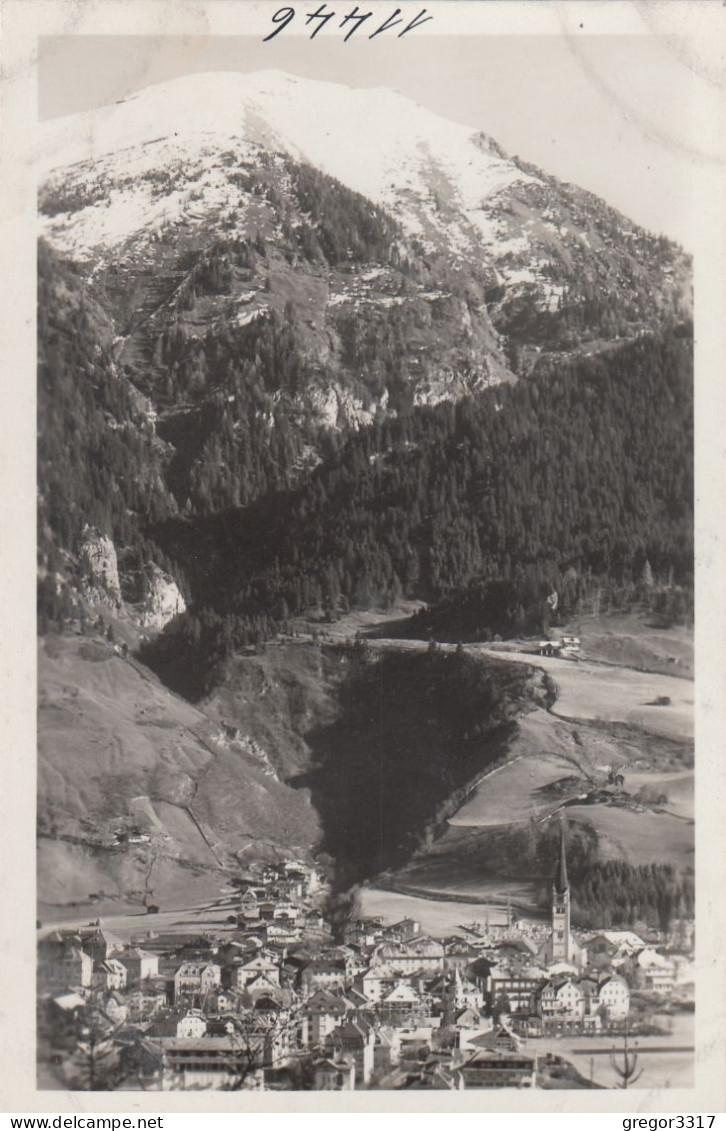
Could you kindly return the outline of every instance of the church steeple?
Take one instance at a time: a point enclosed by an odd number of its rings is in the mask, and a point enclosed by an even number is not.
[[[571,962],[572,942],[570,932],[570,892],[567,871],[564,828],[561,824],[560,833],[560,841],[558,862],[553,880],[552,901],[552,928],[551,951],[553,961]]]
[[[564,827],[560,827],[560,837],[559,856],[557,868],[554,880],[554,888],[556,893],[561,894],[565,894],[569,889],[569,885],[567,873],[566,854],[565,848]]]

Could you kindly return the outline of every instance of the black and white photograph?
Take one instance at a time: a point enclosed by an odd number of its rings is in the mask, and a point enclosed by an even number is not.
[[[525,31],[533,5],[507,5],[497,35],[467,28],[487,4],[325,2],[256,5],[253,34],[238,3],[237,34],[72,27],[37,39],[35,280],[37,391],[37,854],[35,865],[35,1080],[40,1093],[231,1093],[331,1092],[475,1094],[483,1111],[496,1093],[578,1093],[571,1104],[633,1089],[632,1109],[696,1084],[701,918],[695,765],[717,751],[701,752],[694,653],[697,611],[694,404],[706,391],[694,378],[694,260],[703,218],[698,176],[722,159],[699,122],[699,87],[716,79],[660,4],[592,5],[627,12],[626,33],[589,24],[588,5],[547,4],[547,34]]]

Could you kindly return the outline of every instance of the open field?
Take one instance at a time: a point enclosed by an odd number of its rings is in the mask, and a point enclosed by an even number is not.
[[[198,894],[198,902],[162,911],[152,916],[146,914],[143,909],[129,905],[108,906],[104,915],[104,907],[79,909],[74,916],[68,909],[48,909],[48,915],[38,933],[40,938],[54,928],[79,928],[100,917],[105,929],[125,941],[146,937],[163,932],[180,933],[212,929],[216,931],[237,929],[235,924],[226,924],[227,917],[234,909],[236,902],[230,895],[222,895],[219,883],[207,877],[206,882],[206,896],[217,892],[217,898],[213,901],[200,899]]]
[[[119,915],[144,916],[143,893],[148,883],[149,901],[158,903],[164,912],[169,908],[196,907],[215,899],[225,883],[225,876],[217,869],[212,870],[169,858],[157,857],[150,870],[147,855],[140,851],[112,853],[95,851],[85,845],[42,837],[38,840],[38,917],[45,925],[71,918],[74,922]],[[98,893],[100,897],[92,901],[88,898],[90,892]]]
[[[635,796],[641,790],[662,792],[668,799],[662,806],[667,812],[686,819],[693,820],[695,815],[694,774],[691,769],[676,773],[629,773],[627,779],[629,792]]]
[[[667,629],[655,626],[648,615],[633,612],[607,614],[596,618],[589,615],[564,626],[563,631],[580,637],[584,654],[587,659],[625,666],[632,669],[652,671],[692,679],[694,674],[694,629],[681,626],[673,626]]]
[[[619,767],[633,756],[623,743],[600,731],[584,727],[576,728],[541,709],[536,709],[519,719],[517,734],[510,746],[511,759],[507,764],[482,778],[449,822],[454,825],[485,827],[538,819],[556,810],[565,799],[579,795],[587,789],[590,777],[603,781],[609,767]],[[552,788],[558,782],[563,783],[562,788]]]
[[[384,890],[373,887],[364,887],[361,893],[361,912],[363,916],[379,917],[386,923],[391,924],[409,916],[419,922],[423,930],[439,936],[451,934],[466,935],[459,925],[478,921],[483,928],[487,919],[491,925],[506,923],[506,908],[501,906],[452,900],[444,900],[409,895]]]
[[[694,827],[690,821],[664,813],[647,810],[640,812],[611,806],[591,805],[575,805],[567,808],[567,813],[572,819],[586,821],[598,835],[599,850],[603,859],[612,858],[623,859],[634,865],[646,865],[652,863],[671,864],[678,868],[694,867]]]
[[[500,649],[477,645],[476,649],[492,657],[536,665],[550,675],[557,685],[557,699],[552,709],[557,716],[568,719],[619,722],[668,738],[692,740],[694,733],[694,691],[692,682],[661,674],[637,671],[627,668],[601,666],[586,660],[579,661],[540,656],[507,650],[504,657]],[[657,698],[669,698],[669,706],[654,705]]]

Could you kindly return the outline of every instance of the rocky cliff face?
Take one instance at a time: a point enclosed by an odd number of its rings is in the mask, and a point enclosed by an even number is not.
[[[146,582],[146,591],[139,610],[139,624],[146,629],[160,630],[175,617],[186,610],[186,603],[174,579],[153,563],[148,567]]]
[[[110,605],[120,610],[122,606],[121,587],[119,576],[117,555],[113,540],[96,529],[86,526],[81,547],[80,561],[81,567],[86,573],[88,595],[97,602]]]

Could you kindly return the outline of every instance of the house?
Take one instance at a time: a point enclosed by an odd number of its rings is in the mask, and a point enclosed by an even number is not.
[[[530,962],[537,956],[538,946],[532,939],[520,934],[513,934],[502,938],[493,946],[492,960],[498,962]]]
[[[335,1053],[334,1059],[352,1058],[355,1064],[356,1072],[356,1081],[365,1086],[369,1083],[373,1073],[374,1063],[375,1029],[363,1022],[348,1021],[334,1029],[328,1041]]]
[[[674,989],[676,980],[676,967],[674,962],[670,959],[650,948],[646,948],[637,955],[635,975],[637,983],[645,989],[657,993],[669,993]]]
[[[300,982],[303,991],[309,993],[321,989],[328,990],[345,987],[347,980],[347,973],[343,959],[332,960],[325,958],[310,961],[302,971]]]
[[[259,1074],[251,1062],[247,1051],[233,1036],[219,1037],[184,1038],[164,1037],[147,1041],[148,1045],[159,1050],[162,1059],[161,1076],[161,1089],[167,1091],[242,1088],[255,1089],[260,1087]]]
[[[219,1014],[230,1014],[234,1015],[240,1012],[243,1002],[243,994],[235,989],[219,988],[210,992],[207,998],[207,1006],[209,1011]]]
[[[129,1018],[136,1021],[154,1017],[159,1012],[167,1007],[172,993],[173,993],[165,979],[155,978],[149,978],[127,991],[126,998],[129,1009]]]
[[[221,968],[213,963],[197,962],[183,962],[174,975],[174,1001],[192,997],[203,998],[205,994],[221,984]]]
[[[459,1069],[465,1089],[496,1088],[535,1088],[537,1080],[537,1054],[523,1051],[516,1051],[483,1050],[479,1049]]]
[[[393,974],[409,974],[419,972],[433,975],[444,970],[444,949],[441,943],[425,935],[415,935],[402,942],[383,942],[375,947],[371,956],[371,966],[379,968]]]
[[[411,1056],[427,1048],[431,1048],[441,1021],[441,1017],[430,1017],[426,1021],[418,1022],[404,1026],[398,1024],[396,1027],[401,1049],[401,1057]]]
[[[300,924],[304,917],[303,911],[295,904],[287,900],[279,900],[276,905],[273,915],[273,920],[282,919],[295,924]]]
[[[542,1036],[542,1019],[540,1015],[535,1013],[519,1013],[511,1017],[510,1024],[513,1032],[522,1037],[527,1038],[537,1038]]]
[[[383,937],[388,940],[393,940],[405,942],[421,934],[420,923],[410,918],[406,918],[386,928],[382,932]]]
[[[313,931],[317,932],[322,930],[324,925],[324,919],[322,913],[316,909],[311,909],[305,912],[304,923],[304,927],[306,931]]]
[[[420,1085],[423,1088],[437,1090],[463,1090],[465,1086],[463,1075],[460,1071],[438,1061],[424,1065],[421,1076]]]
[[[554,979],[547,980],[539,994],[539,1001],[543,1032],[549,1032],[561,1029],[570,1030],[579,1026],[585,1014],[585,994],[578,984],[571,979]]]
[[[429,1012],[428,1002],[424,1003],[420,994],[412,985],[402,981],[398,981],[394,985],[387,987],[377,1006],[376,1014],[382,1024],[393,1026],[397,1028],[409,1026],[415,1022],[428,1018]]]
[[[158,977],[158,956],[138,947],[131,947],[116,955],[117,960],[123,964],[127,971],[127,983],[137,982]]]
[[[183,1039],[200,1038],[207,1032],[207,1021],[201,1011],[189,1009],[178,1021],[176,1025],[176,1037]]]
[[[477,1050],[463,1062],[460,1069],[466,1088],[513,1087],[535,1087],[537,1078],[537,1055],[523,1049],[523,1040],[507,1026],[501,1025],[476,1040]]]
[[[454,939],[444,944],[445,952],[443,966],[444,971],[450,971],[458,968],[463,974],[479,958],[479,951],[464,940]]]
[[[314,1089],[322,1091],[343,1091],[355,1089],[356,1069],[353,1057],[338,1059],[324,1058],[314,1062]]]
[[[94,963],[101,963],[115,955],[119,956],[124,948],[123,942],[117,937],[104,929],[97,928],[93,930],[82,930],[80,933],[82,949],[93,958]]]
[[[306,1002],[303,1011],[303,1016],[307,1019],[306,1042],[314,1046],[323,1044],[335,1028],[342,1023],[350,1010],[350,1006],[343,997],[325,990],[319,990]]]
[[[458,1033],[465,1035],[467,1040],[470,1035],[480,1035],[493,1029],[493,1022],[491,1017],[483,1016],[477,1009],[466,1007],[454,1013],[453,1019],[455,1027]]]
[[[400,1033],[395,1028],[384,1026],[376,1029],[374,1048],[374,1072],[379,1073],[387,1073],[399,1063],[401,1056],[401,1044]]]
[[[68,937],[50,941],[43,940],[39,946],[39,958],[37,972],[38,994],[56,995],[74,987],[88,988],[92,985],[93,961],[89,954],[80,948],[78,937]]]
[[[279,1000],[278,996],[280,992],[279,980],[272,979],[266,974],[260,973],[245,985],[244,990],[245,997],[254,1003],[263,998],[268,999]]]
[[[374,1003],[379,1002],[392,987],[401,981],[380,968],[373,967],[366,970],[356,982],[367,1001]]]
[[[240,990],[258,977],[263,976],[269,983],[279,987],[280,981],[280,972],[278,960],[267,952],[262,952],[240,965],[232,967],[230,981],[231,985]]]
[[[597,996],[598,1005],[608,1023],[623,1021],[628,1016],[630,1007],[630,994],[628,984],[622,976],[614,974],[602,979],[598,985]]]
[[[94,986],[108,990],[122,990],[126,988],[128,974],[126,966],[116,958],[110,958],[105,961],[95,965],[92,974],[92,982]]]
[[[537,996],[547,979],[545,972],[537,965],[512,963],[504,963],[491,967],[489,982],[490,1000],[492,1004],[505,1000],[509,1002],[509,1010],[512,1014],[534,1012]]]
[[[476,985],[466,979],[462,979],[460,971],[457,967],[443,990],[443,997],[445,1004],[456,1009],[471,1008],[478,1010],[482,1009],[484,1005],[484,994]]]
[[[588,963],[593,966],[602,967],[609,966],[614,959],[633,955],[644,949],[645,943],[638,935],[630,931],[603,931],[588,939],[587,943]]]
[[[302,934],[301,928],[287,925],[281,920],[266,923],[265,936],[267,942],[280,946],[293,944],[300,941]]]

